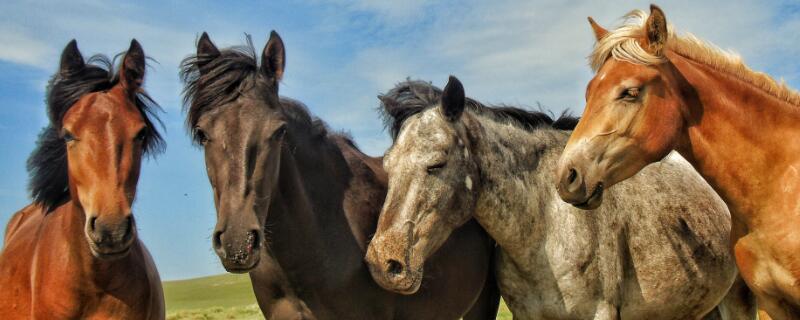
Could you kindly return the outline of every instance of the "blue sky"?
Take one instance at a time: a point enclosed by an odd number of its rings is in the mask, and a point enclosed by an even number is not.
[[[4,226],[11,215],[28,203],[25,163],[40,129],[46,124],[44,90],[47,79],[56,69],[60,50],[74,37],[85,57],[95,53],[113,55],[126,49],[132,37],[140,41],[147,55],[157,60],[147,72],[145,86],[166,112],[161,116],[166,126],[167,152],[156,159],[144,162],[135,209],[140,235],[153,254],[163,279],[179,279],[224,272],[210,247],[210,235],[216,219],[201,151],[192,147],[184,129],[178,63],[193,51],[196,38],[205,30],[219,47],[244,44],[244,32],[251,34],[260,52],[271,29],[279,31],[287,47],[287,67],[280,94],[305,102],[313,113],[327,121],[332,128],[350,132],[363,150],[372,155],[381,155],[390,142],[378,118],[376,96],[408,77],[427,80],[442,86],[450,73],[461,78],[468,95],[486,102],[534,106],[539,103],[556,113],[568,108],[577,113],[582,112],[584,88],[591,75],[586,59],[594,40],[585,18],[590,15],[606,27],[617,25],[619,16],[634,8],[647,9],[648,1],[614,1],[613,5],[592,1],[327,1],[323,0],[255,2],[179,1],[139,1],[135,4],[88,0],[62,2],[12,1],[0,2],[0,178],[0,225]],[[794,88],[800,85],[800,5],[788,1],[661,1],[667,17],[680,31],[688,32],[740,53],[753,68],[784,79]]]

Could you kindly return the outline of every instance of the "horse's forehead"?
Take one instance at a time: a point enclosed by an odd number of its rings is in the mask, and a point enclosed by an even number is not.
[[[413,116],[407,119],[396,140],[394,145],[387,155],[386,161],[392,162],[392,159],[405,159],[408,157],[415,157],[446,149],[452,142],[450,138],[452,129],[447,124],[438,114],[435,110],[427,110],[422,113]]]
[[[608,59],[608,60],[598,72],[595,78],[597,81],[604,82],[617,82],[629,80],[643,80],[657,75],[658,71],[654,68],[650,66],[612,59]]]
[[[98,126],[106,128],[111,127],[132,127],[144,125],[143,117],[134,104],[125,97],[117,94],[113,91],[106,92],[94,92],[81,97],[75,105],[69,109],[64,116],[63,123],[64,127],[85,127]]]
[[[208,129],[223,128],[228,130],[235,129],[239,130],[246,128],[251,129],[257,127],[266,125],[274,121],[284,121],[285,118],[279,109],[267,108],[265,103],[251,99],[237,99],[211,110],[199,118],[197,125]]]
[[[453,130],[446,123],[435,109],[425,111],[419,115],[412,118],[402,132],[398,138],[398,144],[411,147],[413,149],[423,149],[440,148],[447,144],[452,139],[448,139],[451,135]]]

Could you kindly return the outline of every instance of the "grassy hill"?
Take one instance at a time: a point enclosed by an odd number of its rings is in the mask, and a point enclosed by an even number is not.
[[[185,280],[171,281],[165,281],[163,284],[166,302],[167,314],[167,319],[172,320],[247,320],[264,319],[258,307],[251,287],[250,278],[246,275],[223,274],[212,276]],[[511,314],[503,303],[497,319],[512,319]]]

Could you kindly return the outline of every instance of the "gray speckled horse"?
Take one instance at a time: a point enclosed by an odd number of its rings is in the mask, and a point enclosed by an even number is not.
[[[416,291],[423,276],[423,263],[448,237],[452,230],[474,217],[497,242],[501,249],[496,259],[497,277],[503,296],[516,319],[696,319],[701,318],[748,319],[756,318],[751,294],[738,279],[729,245],[730,219],[726,206],[703,180],[682,158],[671,157],[646,169],[607,193],[605,206],[593,211],[580,210],[560,200],[554,187],[554,169],[576,119],[562,117],[555,122],[545,114],[508,107],[488,107],[465,97],[461,83],[452,76],[444,92],[425,82],[404,82],[380,98],[395,142],[384,158],[384,166],[389,175],[389,189],[375,235],[369,246],[366,258],[374,279],[386,289],[408,294]]]

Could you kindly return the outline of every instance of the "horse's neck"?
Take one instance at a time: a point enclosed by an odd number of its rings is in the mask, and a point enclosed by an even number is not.
[[[328,265],[335,265],[344,271],[354,261],[363,261],[355,241],[350,241],[345,235],[352,232],[348,225],[343,209],[343,200],[347,182],[341,180],[347,176],[337,171],[336,166],[341,164],[341,154],[326,148],[312,148],[308,146],[297,146],[308,149],[287,151],[282,156],[279,183],[279,192],[272,204],[267,223],[267,237],[271,238],[271,248],[282,268],[290,275],[293,285],[300,286],[299,290],[319,290],[322,283],[330,279],[324,279],[325,275],[331,271]]]
[[[505,124],[499,124],[491,120],[483,120],[482,125],[484,134],[477,138],[476,156],[481,172],[481,184],[475,213],[475,217],[485,229],[510,256],[518,257],[534,251],[529,247],[543,242],[538,240],[544,233],[537,232],[539,224],[535,223],[543,217],[542,206],[550,201],[554,195],[547,174],[551,174],[553,165],[542,160],[551,160],[547,155],[553,153],[559,153],[568,135],[552,129],[542,129],[531,132]]]
[[[779,211],[782,209],[766,206],[771,203],[786,204],[773,198],[787,191],[797,194],[800,189],[800,140],[793,138],[800,136],[800,106],[793,105],[768,93],[762,89],[728,74],[677,55],[671,55],[670,59],[674,68],[677,81],[684,87],[680,92],[686,105],[686,132],[676,148],[700,172],[731,208],[733,214],[751,227],[765,221],[759,211]]]
[[[290,152],[283,151],[280,167],[278,190],[271,204],[265,228],[267,237],[272,243],[271,247],[284,268],[293,268],[295,264],[302,264],[310,258],[318,255],[321,244],[319,240],[321,230],[318,217],[315,212],[316,206],[313,199],[309,194],[299,165]]]

